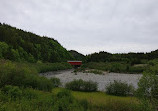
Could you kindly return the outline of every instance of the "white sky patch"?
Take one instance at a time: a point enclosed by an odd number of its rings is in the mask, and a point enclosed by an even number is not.
[[[131,52],[144,52],[153,50],[158,49],[158,10],[157,3],[158,5],[158,0],[96,0],[34,0],[0,0],[0,22],[4,23],[3,22],[24,30],[30,31],[39,35],[51,37],[59,41],[59,43],[69,50],[73,49],[82,53],[85,54],[102,51],[107,51],[112,53]]]

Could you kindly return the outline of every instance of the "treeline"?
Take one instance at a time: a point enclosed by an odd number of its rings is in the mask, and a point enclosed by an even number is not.
[[[74,60],[79,60],[85,62],[86,60],[84,55],[74,50],[70,50],[69,53],[76,59]]]
[[[132,64],[130,65],[137,64],[145,63],[146,61],[158,58],[158,50],[154,51],[153,51],[149,53],[127,53],[117,54],[113,54],[106,52],[102,51],[98,53],[96,53],[90,54],[86,56],[87,62],[124,62]]]
[[[76,51],[72,50],[69,51],[71,54],[75,59],[76,60],[80,60],[88,63],[91,62],[108,62],[106,63],[111,62],[120,62],[127,63],[131,65],[138,64],[143,64],[150,60],[152,60],[158,58],[158,50],[152,51],[148,53],[142,53],[144,52],[140,53],[142,52],[136,53],[133,52],[129,53],[118,53],[114,54],[102,51],[101,51],[98,53],[96,53],[96,52],[85,56],[82,54]]]
[[[63,62],[69,60],[80,60],[84,62],[121,62],[130,63],[131,65],[135,64],[139,64],[146,63],[146,61],[158,58],[158,50],[150,52],[151,53],[126,53],[118,54],[120,53],[114,54],[102,51],[98,53],[93,53],[85,56],[73,50],[68,51],[60,45],[57,41],[52,38],[44,37],[45,36],[42,37],[33,33],[24,31],[11,26],[6,24],[1,24],[0,22],[0,59],[7,59],[15,61],[20,61],[35,62],[39,61],[46,62]]]
[[[12,27],[6,24],[1,24],[0,22],[0,58],[7,59],[15,61],[22,61],[35,62],[39,61],[46,62],[61,62],[74,59],[73,58],[72,55],[55,40],[53,38],[43,37],[37,35],[30,32],[23,31],[23,30]]]

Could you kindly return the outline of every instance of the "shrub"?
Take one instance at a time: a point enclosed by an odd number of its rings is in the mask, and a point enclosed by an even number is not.
[[[56,78],[54,77],[50,79],[51,82],[53,87],[58,87],[62,84],[61,83],[59,78]]]
[[[158,69],[157,71],[158,66],[157,65],[155,66],[150,67],[144,72],[142,77],[138,83],[138,88],[136,92],[137,97],[140,98],[141,102],[142,100],[142,105],[143,105],[145,109],[146,107],[144,106],[151,106],[152,103],[152,107],[157,108],[158,104],[158,78],[157,73]]]
[[[37,70],[29,67],[22,66],[24,65],[21,66],[18,64],[13,63],[9,61],[4,61],[0,66],[0,88],[5,86],[6,85],[12,85],[22,87],[32,87],[32,88],[41,90],[46,91],[51,91],[52,87],[52,84],[50,80],[44,77],[42,77],[38,76],[37,72],[33,70]]]
[[[62,91],[57,94],[57,100],[53,108],[53,111],[84,111],[84,109],[76,99],[74,99],[74,98],[70,92],[71,91],[65,90]]]
[[[65,85],[66,88],[71,90],[78,91],[84,91],[88,92],[97,91],[97,87],[98,87],[96,82],[90,81],[84,81],[80,79],[79,80],[75,80],[70,82]]]
[[[27,99],[29,100],[33,99],[37,99],[38,98],[37,94],[33,89],[25,88],[22,90],[22,96]]]
[[[20,99],[22,95],[22,91],[19,87],[15,86],[5,85],[7,86],[3,87],[1,91],[2,91],[2,93],[8,96],[13,100],[18,99]]]
[[[72,98],[71,92],[68,90],[64,90],[60,92],[57,94],[58,99],[59,98],[62,98],[67,97]]]
[[[106,93],[112,95],[120,96],[124,96],[131,95],[132,94],[133,96],[134,88],[132,85],[128,85],[127,83],[119,81],[114,80],[114,81],[112,84],[110,81],[110,84],[106,86]]]

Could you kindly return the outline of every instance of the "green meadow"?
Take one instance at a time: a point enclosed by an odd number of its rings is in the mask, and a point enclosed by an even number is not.
[[[100,111],[129,111],[127,110],[132,111],[139,111],[141,109],[140,106],[140,101],[135,97],[123,97],[108,95],[104,92],[83,92],[75,91],[71,91],[72,94],[75,98],[76,99],[80,101],[86,100],[87,102],[88,100],[89,105],[88,105],[90,110],[93,111],[97,110]],[[56,88],[51,91],[55,94],[56,94],[61,91],[66,89],[60,88]]]

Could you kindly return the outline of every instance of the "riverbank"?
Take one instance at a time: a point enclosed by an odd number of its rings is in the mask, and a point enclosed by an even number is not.
[[[48,78],[54,77],[59,78],[63,86],[68,82],[73,81],[75,79],[81,79],[85,81],[90,81],[97,82],[98,84],[98,90],[101,91],[105,91],[105,86],[109,84],[109,83],[114,81],[115,80],[119,80],[123,82],[128,82],[126,83],[131,84],[136,88],[138,87],[137,84],[139,80],[142,76],[142,74],[132,74],[116,73],[111,73],[103,72],[103,75],[101,75],[90,73],[77,72],[77,74],[73,73],[73,70],[72,69],[70,70],[57,71],[42,73],[39,74]]]

